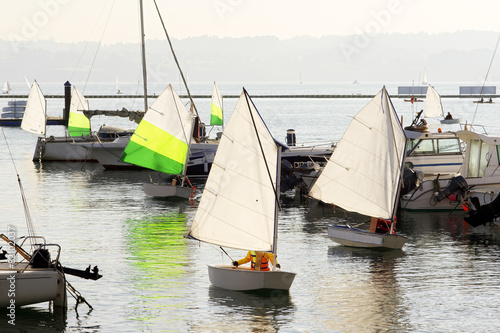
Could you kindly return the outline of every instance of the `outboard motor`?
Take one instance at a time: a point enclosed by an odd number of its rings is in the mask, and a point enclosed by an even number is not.
[[[486,205],[480,206],[478,197],[471,198],[471,200],[475,206],[476,210],[469,210],[469,215],[463,218],[467,223],[474,227],[476,227],[480,225],[484,225],[488,222],[492,222],[496,217],[500,216],[500,193],[493,201]]]
[[[32,267],[35,268],[50,268],[51,266],[51,257],[49,251],[46,249],[38,249],[34,251],[32,261]]]
[[[298,184],[300,180],[297,177],[293,170],[292,164],[287,160],[286,161],[285,159],[281,161],[281,169],[280,190],[281,192],[285,192],[292,189]]]
[[[296,139],[295,130],[293,129],[289,129],[287,130],[287,134],[286,141],[288,146],[295,146],[296,144]]]
[[[404,195],[415,189],[423,178],[423,173],[420,171],[409,168],[405,168],[403,174],[403,187],[402,185],[400,196]]]
[[[468,185],[464,177],[462,176],[457,176],[452,178],[449,184],[443,191],[439,191],[435,196],[438,202],[446,198],[450,197],[450,195],[457,195],[457,197],[464,197],[468,190]]]

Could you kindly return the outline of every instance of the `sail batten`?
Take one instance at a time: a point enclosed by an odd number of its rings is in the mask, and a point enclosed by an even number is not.
[[[240,97],[222,136],[204,191],[189,233],[191,237],[208,243],[237,249],[263,251],[274,251],[275,215],[276,205],[275,194],[277,174],[272,172],[271,179],[264,160],[266,160],[270,170],[277,170],[278,147],[253,104],[247,102],[246,91]],[[260,146],[256,134],[256,130],[260,139]]]
[[[46,131],[46,100],[37,82],[35,80],[31,87],[21,125],[21,129],[25,130],[25,131],[40,135],[45,135]]]
[[[194,122],[192,116],[173,89],[170,84],[151,106],[136,129],[122,155],[121,159],[126,162],[158,171],[170,174],[183,174],[185,169]]]
[[[388,219],[392,218],[398,191],[404,157],[406,139],[397,115],[384,87],[353,119],[341,140],[335,149],[329,161],[313,186],[309,194],[317,199],[327,203],[338,205],[348,211],[352,211],[364,215]],[[369,128],[364,124],[370,124]]]

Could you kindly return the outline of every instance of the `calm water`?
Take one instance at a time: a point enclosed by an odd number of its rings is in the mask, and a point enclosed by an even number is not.
[[[184,239],[194,215],[201,191],[197,191],[194,203],[172,203],[145,197],[141,185],[148,177],[148,171],[134,172],[106,171],[94,163],[52,163],[36,164],[31,161],[36,137],[17,128],[3,128],[27,197],[37,231],[53,243],[59,243],[63,250],[61,261],[65,266],[83,269],[89,265],[98,265],[104,277],[98,281],[89,281],[70,276],[69,280],[94,308],[90,311],[84,303],[76,308],[72,297],[66,314],[51,313],[47,304],[17,309],[15,328],[0,318],[0,331],[135,332],[256,332],[498,332],[500,328],[497,310],[500,306],[500,229],[491,227],[471,228],[464,224],[462,212],[444,213],[403,213],[399,219],[399,232],[410,238],[402,251],[372,251],[338,246],[327,237],[327,225],[343,220],[345,212],[311,202],[302,202],[291,193],[282,194],[283,209],[280,213],[279,232],[279,258],[283,268],[298,273],[289,294],[277,293],[267,295],[219,290],[210,286],[206,265],[231,262],[217,247]],[[287,128],[295,128],[298,142],[332,141],[340,138],[351,118],[368,101],[363,99],[254,99],[255,103],[275,138],[284,139]],[[20,237],[27,232],[15,171],[3,138],[0,147],[1,212],[3,229],[14,225]],[[271,93],[377,93],[383,85],[299,84],[254,84],[246,87],[250,94]],[[490,133],[499,134],[499,104],[480,106],[475,121],[486,125]],[[476,106],[471,100],[447,99],[442,102],[446,110],[465,120],[473,118]],[[90,100],[91,108],[141,108],[143,102],[131,100]],[[100,118],[91,120],[95,128],[104,123],[133,128],[132,124],[120,119]],[[412,113],[409,103],[393,100],[398,113],[410,121]],[[43,93],[62,93],[62,85],[40,83]],[[87,88],[87,93],[113,93],[114,83],[109,85]],[[242,86],[218,84],[223,94],[238,94]],[[198,100],[197,105],[203,119],[208,119],[209,100]],[[458,85],[447,84],[435,87],[441,94],[458,92]],[[59,116],[63,101],[49,100],[50,112]],[[211,84],[197,84],[192,89],[197,93],[211,93]],[[225,100],[227,120],[236,100]],[[244,251],[228,250],[232,258],[245,256]],[[62,128],[48,127],[49,135],[62,133]],[[363,221],[362,217],[350,214],[353,223]],[[396,93],[397,84],[388,85],[389,92]],[[127,94],[127,84],[122,84],[120,88]],[[200,181],[194,185],[202,189]]]

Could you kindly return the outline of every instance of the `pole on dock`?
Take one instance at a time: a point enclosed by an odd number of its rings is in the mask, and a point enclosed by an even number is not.
[[[68,80],[64,85],[64,93],[65,105],[63,113],[63,122],[64,126],[68,127],[69,116],[71,101],[71,84]]]

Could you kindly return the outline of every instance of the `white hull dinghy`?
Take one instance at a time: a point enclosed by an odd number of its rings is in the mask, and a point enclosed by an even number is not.
[[[208,269],[210,281],[214,286],[230,290],[267,290],[272,289],[289,290],[296,274],[291,272],[277,270],[277,238],[281,164],[281,145],[275,141],[246,91],[244,89],[225,128],[194,219],[187,237],[208,243],[240,250],[265,252],[273,254],[272,270],[253,270],[244,266],[231,267],[227,265],[217,266],[209,265]],[[255,256],[256,267],[261,267],[256,256]]]
[[[339,225],[330,225],[328,228],[328,236],[338,243],[345,246],[356,247],[378,248],[401,249],[407,240],[406,237],[394,234],[387,234],[368,232],[370,231]]]
[[[273,271],[258,271],[252,270],[248,267],[237,267],[226,265],[208,265],[209,278],[211,283],[215,286],[224,289],[245,291],[269,289],[285,290],[289,290],[296,274],[279,270]]]
[[[401,249],[406,242],[406,238],[402,236],[396,236],[395,223],[395,215],[398,203],[405,160],[407,139],[398,117],[385,87],[354,117],[345,133],[333,152],[327,164],[309,192],[310,196],[322,202],[340,207],[348,211],[371,217],[372,224],[369,231],[363,231],[353,228],[332,225],[328,227],[328,235],[336,242],[342,245],[358,247],[375,248]],[[384,228],[377,228],[379,220],[385,220],[389,226]]]

